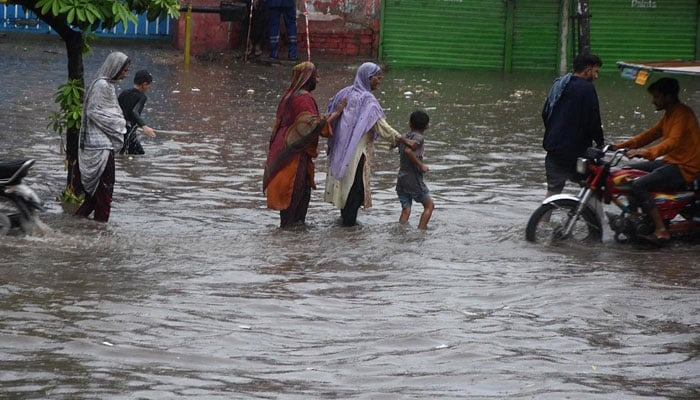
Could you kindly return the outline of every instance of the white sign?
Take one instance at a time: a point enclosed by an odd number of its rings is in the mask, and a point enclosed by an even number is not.
[[[652,0],[631,0],[631,8],[656,8],[657,6],[656,1]]]

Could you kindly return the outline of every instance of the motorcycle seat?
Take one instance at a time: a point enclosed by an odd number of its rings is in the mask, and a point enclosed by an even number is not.
[[[21,160],[0,161],[0,186],[5,186],[18,183],[27,175],[28,171],[35,162],[35,159],[19,159]]]

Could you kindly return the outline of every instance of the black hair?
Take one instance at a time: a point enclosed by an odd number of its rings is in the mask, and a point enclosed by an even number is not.
[[[592,53],[584,52],[575,57],[573,64],[573,72],[580,72],[584,71],[588,67],[597,66],[601,68],[603,64],[601,59],[597,55]]]
[[[410,124],[412,128],[420,130],[424,130],[427,128],[429,121],[429,117],[427,113],[421,110],[415,110],[410,116]]]
[[[646,90],[650,93],[659,93],[663,95],[668,95],[672,96],[676,100],[678,100],[678,96],[680,89],[678,80],[671,78],[665,77],[659,79],[650,85]]]
[[[134,81],[133,79],[134,84],[152,83],[153,79],[152,75],[147,71],[147,70],[144,69],[137,71],[134,76]]]

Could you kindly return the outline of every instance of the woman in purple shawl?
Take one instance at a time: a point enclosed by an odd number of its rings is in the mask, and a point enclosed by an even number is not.
[[[329,170],[327,176],[325,192],[325,201],[333,204],[341,210],[343,225],[348,226],[356,225],[357,212],[362,204],[366,208],[371,207],[370,177],[373,154],[373,142],[380,137],[390,142],[393,148],[401,142],[412,148],[417,144],[413,141],[405,139],[386,122],[386,117],[379,103],[371,91],[377,89],[383,78],[381,69],[377,64],[366,62],[358,68],[353,85],[340,90],[333,98],[327,109],[332,111],[342,99],[347,99],[347,103],[340,118],[332,124],[333,134],[328,143]]]

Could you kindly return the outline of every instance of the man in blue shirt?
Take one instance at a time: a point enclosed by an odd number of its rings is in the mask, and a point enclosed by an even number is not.
[[[587,148],[591,147],[593,140],[599,146],[603,146],[604,140],[597,94],[593,82],[597,78],[602,62],[596,54],[582,53],[575,58],[573,64],[573,73],[569,73],[556,79],[548,95],[542,112],[542,116],[545,127],[543,146],[547,153],[545,160],[545,164],[547,184],[547,197],[556,194],[561,193],[567,180],[572,179],[575,175],[576,159],[584,154]]]
[[[288,59],[295,61],[298,59],[297,54],[297,36],[296,13],[296,5],[295,0],[267,0],[269,17],[270,53],[270,59],[274,61],[278,60],[278,55],[280,36],[280,17],[284,17],[287,40],[289,45],[288,50]]]

